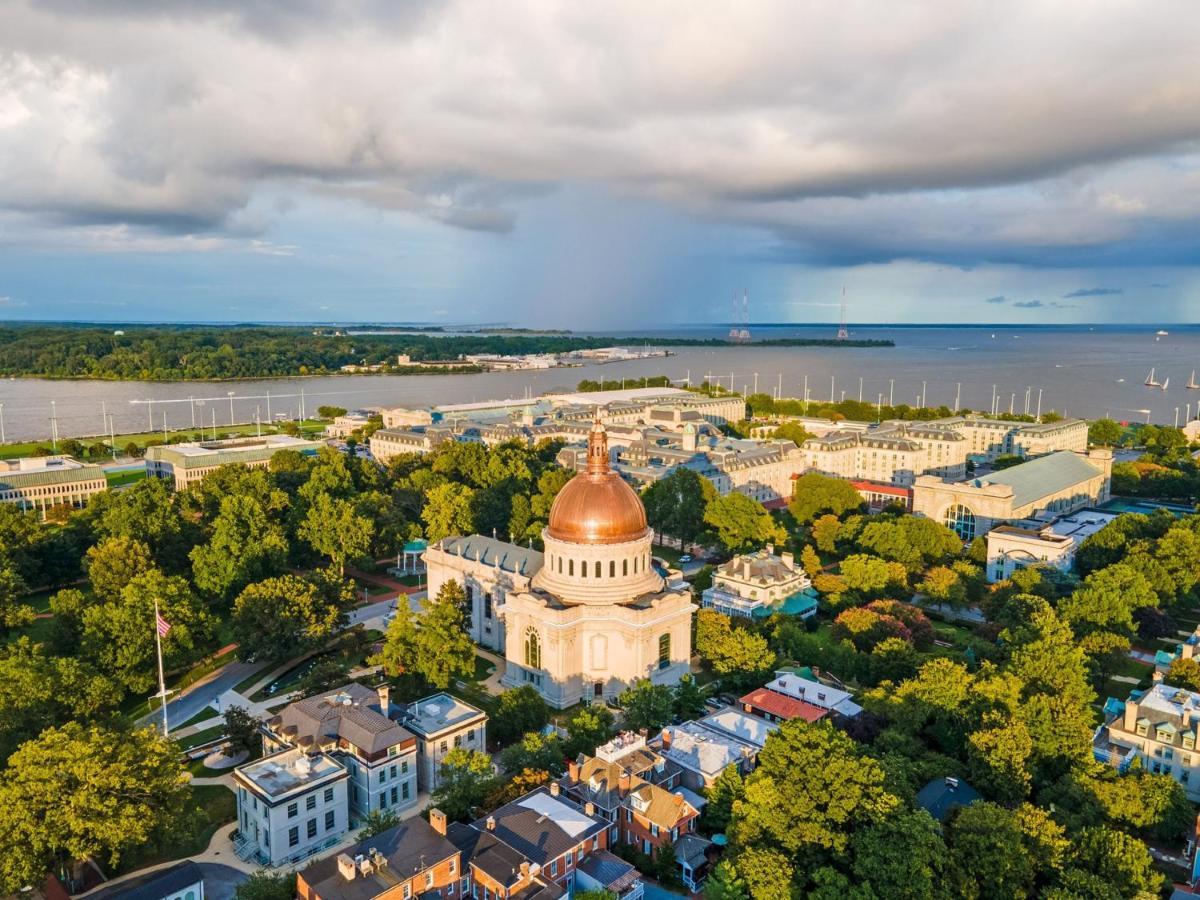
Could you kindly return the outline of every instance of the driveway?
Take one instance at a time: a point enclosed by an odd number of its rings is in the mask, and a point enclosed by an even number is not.
[[[265,668],[266,663],[251,663],[236,661],[226,665],[200,682],[190,687],[187,692],[168,703],[167,708],[169,724],[174,727],[187,721],[245,679]],[[161,711],[157,710],[139,720],[140,725],[161,725]]]

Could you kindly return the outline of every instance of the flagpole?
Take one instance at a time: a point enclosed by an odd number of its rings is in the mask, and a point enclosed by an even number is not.
[[[155,598],[155,616],[154,629],[156,644],[161,706],[164,738],[169,735],[167,707],[167,695],[165,685],[161,641],[161,633],[159,625],[160,619],[158,602]]]

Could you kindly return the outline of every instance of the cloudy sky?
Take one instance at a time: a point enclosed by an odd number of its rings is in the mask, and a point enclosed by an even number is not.
[[[1200,36],[1195,0],[1172,2],[748,2],[443,2],[376,0],[0,0],[0,318],[217,321],[336,320],[475,322],[611,327],[728,320],[732,292],[749,290],[754,321],[831,321],[844,284],[855,322],[1165,322],[1200,321]]]

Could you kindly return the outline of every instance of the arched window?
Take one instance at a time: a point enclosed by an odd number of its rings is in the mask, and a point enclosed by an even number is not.
[[[622,576],[628,576],[629,572],[628,558],[627,558],[622,561]]]
[[[602,573],[602,566],[601,561],[597,560],[594,565],[594,575],[596,578],[600,578]]]
[[[573,577],[574,573],[574,563],[573,559],[568,561],[568,575]]]
[[[562,558],[557,556],[557,570],[560,575],[562,572]]]
[[[671,637],[669,632],[661,635],[659,639],[658,656],[658,669],[664,669],[669,667],[671,658]]]
[[[956,532],[965,543],[973,540],[976,535],[976,517],[969,508],[961,504],[957,504],[950,507],[946,512],[943,520],[944,524]]]
[[[581,560],[580,565],[581,577],[588,578],[588,565],[586,560]]]
[[[536,669],[541,669],[540,639],[535,629],[531,627],[526,630],[525,636],[524,653],[525,664],[527,668]]]

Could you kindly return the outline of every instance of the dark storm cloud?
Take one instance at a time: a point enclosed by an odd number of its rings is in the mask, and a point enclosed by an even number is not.
[[[80,224],[121,224],[171,233],[244,233],[270,225],[243,214],[262,191],[334,194],[381,209],[402,210],[459,228],[506,234],[519,225],[522,199],[557,185],[583,184],[660,203],[709,221],[765,230],[778,238],[777,258],[823,266],[917,259],[968,268],[991,262],[1035,267],[1193,265],[1200,261],[1193,236],[1200,225],[1199,123],[1200,83],[1194,76],[1200,33],[1186,26],[1195,10],[1186,0],[1166,0],[1151,17],[1135,6],[1103,8],[1085,18],[1051,0],[1025,0],[1005,7],[848,3],[829,8],[771,1],[749,8],[623,1],[597,6],[525,0],[499,5],[358,0],[109,0],[28,0],[7,5],[0,41],[0,210]],[[1019,46],[1022,64],[995,77]],[[821,37],[797,51],[796,34]]]

